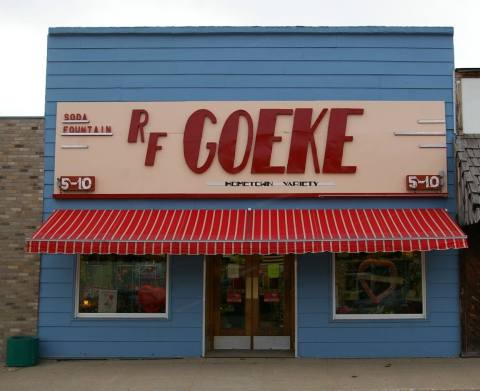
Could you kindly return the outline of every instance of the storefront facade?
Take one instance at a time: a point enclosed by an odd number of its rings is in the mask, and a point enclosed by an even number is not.
[[[284,352],[301,357],[380,357],[457,356],[460,351],[458,249],[465,247],[465,236],[452,220],[456,213],[453,150],[453,30],[442,28],[54,28],[49,33],[46,98],[44,224],[26,244],[29,252],[42,253],[39,316],[41,356],[64,358],[101,357],[188,357],[228,351]]]

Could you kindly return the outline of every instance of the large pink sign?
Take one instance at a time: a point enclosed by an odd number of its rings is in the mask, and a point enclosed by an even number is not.
[[[330,101],[230,102],[62,102],[57,105],[55,176],[59,182],[53,196],[60,197],[198,197],[343,196],[406,195],[411,194],[446,195],[446,144],[444,102]],[[95,181],[94,191],[66,191],[77,187],[62,186],[61,177],[92,177]],[[434,190],[423,193],[424,186],[413,188],[405,183],[413,175],[438,177],[441,182]]]

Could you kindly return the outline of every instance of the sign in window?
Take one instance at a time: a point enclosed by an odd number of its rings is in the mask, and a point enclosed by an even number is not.
[[[402,318],[424,318],[425,310],[424,263],[422,254],[418,252],[398,252],[394,253],[360,253],[350,254],[344,253],[336,254],[334,260],[334,319]]]

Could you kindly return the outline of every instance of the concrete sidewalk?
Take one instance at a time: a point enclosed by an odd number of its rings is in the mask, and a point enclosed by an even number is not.
[[[54,390],[71,391],[82,390],[95,391],[112,390],[119,391],[130,390],[141,391],[145,390],[180,391],[186,390],[211,391],[249,391],[254,390],[271,391],[383,390],[480,390],[480,359],[306,359],[278,358],[260,359],[256,358],[240,359],[208,358],[204,359],[132,360],[90,360],[64,361],[44,360],[37,366],[29,368],[0,368],[0,390],[5,391],[28,390]]]

